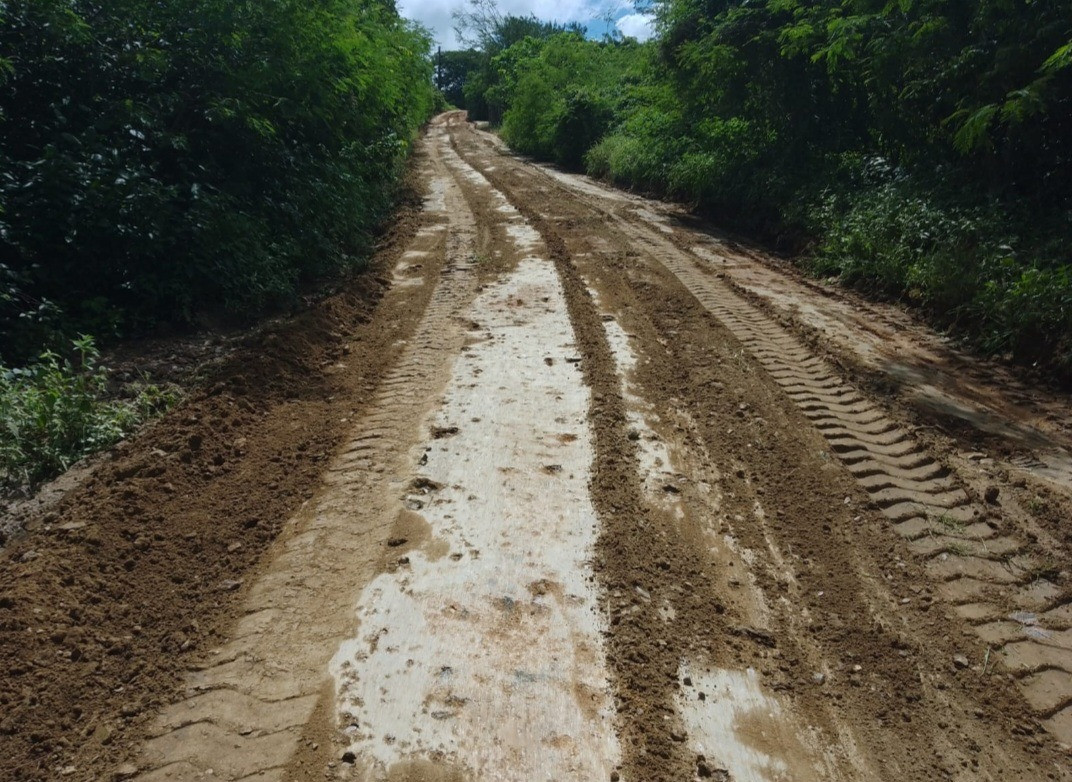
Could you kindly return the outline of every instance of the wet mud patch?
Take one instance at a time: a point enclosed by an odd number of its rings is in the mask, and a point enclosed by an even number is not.
[[[689,777],[695,768],[694,758],[678,738],[684,728],[674,709],[677,663],[685,653],[698,651],[700,636],[717,637],[724,606],[716,597],[704,559],[679,538],[674,522],[652,510],[642,498],[635,445],[628,437],[628,418],[615,363],[603,329],[603,322],[559,237],[548,229],[539,215],[520,207],[542,233],[563,283],[569,312],[583,360],[577,362],[592,393],[591,419],[596,452],[593,464],[592,494],[601,523],[594,564],[603,592],[602,600],[612,628],[607,638],[607,653],[614,680],[623,756],[620,774],[624,779],[677,780]],[[679,621],[708,628],[700,633],[684,633],[678,624],[668,633],[665,620],[651,603],[652,594],[673,604]]]
[[[884,519],[825,447],[825,442],[790,404],[755,359],[670,275],[653,262],[658,243],[647,244],[643,233],[618,232],[613,212],[558,190],[549,196],[531,182],[534,175],[461,130],[454,143],[477,166],[494,154],[496,173],[491,177],[536,224],[552,247],[558,230],[560,269],[573,262],[621,299],[607,306],[650,321],[652,331],[641,335],[649,356],[665,355],[637,375],[647,398],[672,400],[687,407],[725,485],[717,529],[753,560],[749,573],[773,607],[768,637],[756,638],[747,633],[711,640],[705,662],[735,671],[751,665],[770,688],[780,693],[830,736],[850,779],[1003,779],[1064,778],[1060,757],[1005,676],[982,679],[956,672],[952,659],[980,641],[937,598],[935,586],[902,541],[890,537]],[[636,600],[647,605],[652,591],[642,584]],[[590,373],[593,360],[586,352],[583,366]],[[649,601],[671,616],[659,600]]]
[[[402,508],[398,512],[386,542],[384,569],[390,569],[407,560],[406,554],[411,550],[425,546],[432,542],[431,528],[424,516],[408,508]],[[441,552],[437,556],[443,556],[446,552]],[[437,553],[440,547],[435,546]]]
[[[439,763],[432,761],[420,761],[415,760],[397,763],[391,766],[387,771],[384,782],[475,782],[472,775],[461,769],[451,767],[450,763]]]
[[[543,259],[526,259],[501,281],[488,284],[472,304],[488,331],[488,338],[470,346],[459,358],[429,432],[452,421],[467,421],[452,437],[429,440],[405,499],[425,498],[419,515],[450,555],[435,557],[423,546],[406,550],[404,565],[381,574],[363,590],[357,602],[358,636],[342,644],[332,663],[347,749],[374,779],[386,779],[399,763],[446,763],[478,779],[527,780],[537,776],[607,779],[619,756],[601,638],[603,622],[588,572],[597,521],[588,496],[587,472],[592,450],[587,435],[563,444],[556,436],[564,423],[586,433],[588,394],[577,373],[567,362],[550,371],[541,361],[547,343],[572,351],[573,336],[553,266]]]

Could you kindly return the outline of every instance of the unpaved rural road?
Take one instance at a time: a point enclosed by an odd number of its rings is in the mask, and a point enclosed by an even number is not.
[[[347,344],[319,367],[336,389],[314,403],[299,384],[272,410],[243,414],[241,393],[226,392],[239,428],[258,417],[276,443],[321,421],[317,460],[264,458],[245,435],[201,472],[192,472],[224,418],[184,414],[174,449],[150,429],[142,446],[189,478],[177,491],[202,514],[183,537],[114,534],[132,557],[117,560],[116,578],[132,578],[161,549],[160,567],[207,586],[194,600],[161,577],[151,595],[130,597],[125,664],[105,660],[90,671],[102,680],[65,724],[63,692],[7,690],[50,747],[42,753],[10,723],[2,733],[24,765],[3,767],[14,779],[259,780],[347,779],[410,782],[731,780],[741,782],[1072,779],[1072,593],[1069,588],[1070,410],[1067,402],[962,356],[908,315],[815,283],[658,203],[522,161],[454,112],[436,119],[422,141],[423,206],[391,258],[390,285]],[[70,610],[19,596],[0,605],[0,625],[37,639],[35,657],[80,666],[92,638],[72,652],[43,625]],[[47,520],[56,543],[80,552],[93,525],[121,524],[106,512],[72,522],[83,506]],[[241,489],[253,495],[293,489],[294,500],[251,515]],[[179,481],[145,466],[105,474],[114,483]],[[144,642],[139,599],[162,617],[153,642]],[[132,488],[108,501],[152,516]],[[235,537],[249,529],[273,529],[258,548]],[[51,573],[34,551],[22,578]],[[217,553],[234,571],[196,571]]]

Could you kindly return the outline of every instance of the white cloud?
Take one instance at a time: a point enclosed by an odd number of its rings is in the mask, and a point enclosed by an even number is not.
[[[654,16],[650,14],[634,13],[622,17],[617,20],[616,24],[621,33],[625,36],[635,38],[641,41],[645,41],[651,38],[654,33]]]
[[[433,0],[401,0],[397,5],[400,15],[406,18],[415,20],[430,29],[433,33],[439,45],[448,50],[458,48],[458,42],[453,30],[452,13],[459,4],[450,4]]]
[[[632,0],[499,0],[499,9],[503,14],[526,15],[532,14],[541,19],[562,23],[573,22],[589,24],[609,14],[615,18],[625,11],[632,11],[634,7]],[[415,20],[432,30],[439,45],[446,49],[452,49],[458,47],[458,41],[453,29],[452,13],[464,6],[464,0],[399,0],[397,6],[402,16]],[[633,13],[621,17],[617,23],[623,34],[645,39],[651,35],[649,22],[644,33],[643,22],[647,17],[642,14]]]

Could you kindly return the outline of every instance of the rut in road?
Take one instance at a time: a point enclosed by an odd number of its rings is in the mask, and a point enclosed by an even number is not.
[[[955,472],[932,457],[911,433],[884,414],[880,407],[856,389],[829,363],[728,285],[717,267],[704,262],[714,255],[709,240],[700,245],[704,258],[674,243],[665,219],[644,208],[625,213],[620,196],[564,176],[543,176],[530,169],[529,176],[543,180],[537,187],[545,190],[550,182],[599,199],[595,207],[638,247],[672,272],[696,298],[725,325],[823,435],[833,453],[921,558],[945,597],[974,626],[1005,668],[1018,678],[1024,694],[1048,728],[1061,740],[1072,744],[1072,616],[1067,594],[1045,575],[1053,565],[1032,554],[1027,541],[1008,529],[983,501],[972,498]]]
[[[588,393],[572,360],[577,349],[557,276],[537,236],[503,199],[495,220],[503,225],[517,265],[486,286],[470,307],[471,337],[457,361],[405,500],[409,532],[388,542],[400,555],[357,599],[360,635],[344,643],[332,663],[350,749],[371,778],[412,778],[425,773],[483,779],[606,779],[618,764],[619,755],[601,637],[605,630],[590,572],[597,525],[587,486],[592,453],[588,423]],[[470,183],[496,197],[486,180],[468,169]]]
[[[1005,641],[1003,663],[1053,732],[1060,733],[1065,704],[1038,706],[1064,685],[1050,655],[1061,615],[1039,611],[1058,599],[1038,577],[1034,551],[1011,529],[996,533],[994,516],[957,472],[940,462],[887,411],[716,275],[647,203],[539,169],[507,155],[455,113],[437,118],[422,141],[430,181],[421,230],[398,262],[387,305],[422,308],[416,331],[399,335],[399,360],[367,403],[342,422],[352,433],[325,473],[322,487],[277,541],[244,595],[245,612],[225,644],[192,667],[184,697],[163,711],[135,761],[138,780],[363,780],[481,782],[488,780],[731,780],[735,782],[1071,779],[1065,755],[1033,722],[1016,689],[950,662],[966,634],[951,604],[984,633],[1030,626],[1049,636]],[[1037,618],[993,624],[1010,611],[1009,601]],[[920,586],[918,604],[900,598],[908,585]],[[873,520],[881,514],[901,535],[892,537]],[[929,601],[929,577],[941,599]]]
[[[991,518],[984,502],[971,498],[955,473],[935,460],[910,433],[890,420],[878,407],[839,377],[834,368],[704,270],[655,240],[662,260],[710,311],[726,324],[828,441],[831,449],[891,522],[895,531],[910,541],[909,548],[927,561],[927,570],[941,585],[941,594],[975,625],[981,637],[995,648],[1002,648],[1002,663],[1020,679],[1025,696],[1054,733],[1064,741],[1072,741],[1072,637],[1069,631],[1069,607],[1062,590],[1044,575],[1045,563],[1028,552],[1028,542],[1002,530],[999,520]]]
[[[224,779],[281,779],[319,700],[324,697],[326,666],[349,624],[353,586],[379,567],[380,541],[400,509],[401,484],[393,479],[417,433],[417,423],[445,380],[450,358],[466,340],[461,318],[478,285],[473,269],[476,223],[433,142],[429,147],[433,185],[426,207],[430,219],[403,256],[397,273],[404,276],[416,265],[425,264],[435,287],[417,331],[327,474],[325,491],[293,523],[295,531],[281,543],[269,569],[249,590],[244,616],[227,643],[188,675],[188,697],[164,711],[137,761],[141,780],[203,779],[207,773]],[[350,523],[356,508],[367,523]]]
[[[551,175],[509,160],[494,139],[471,132],[454,137],[456,146],[475,167],[495,172],[495,180],[516,203],[527,203],[527,212],[539,218],[545,232],[567,237],[597,223],[614,227],[586,244],[597,251],[576,254],[596,256],[609,245],[607,237],[619,232],[633,255],[638,248],[652,261],[668,269],[700,303],[719,319],[824,436],[830,449],[921,560],[944,598],[974,626],[984,643],[977,662],[998,667],[1018,680],[1022,693],[1049,730],[1064,742],[1072,739],[1069,704],[1072,691],[1069,662],[1068,599],[1047,574],[1050,550],[1037,544],[1036,530],[1021,531],[972,493],[954,470],[934,459],[906,428],[897,424],[829,364],[721,279],[719,270],[689,249],[701,244],[707,257],[712,243],[707,236],[679,235],[662,216],[632,198],[557,172]]]

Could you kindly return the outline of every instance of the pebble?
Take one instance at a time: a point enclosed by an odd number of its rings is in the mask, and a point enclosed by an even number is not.
[[[91,739],[103,745],[110,743],[113,737],[113,732],[111,728],[106,725],[101,725],[94,729]]]

